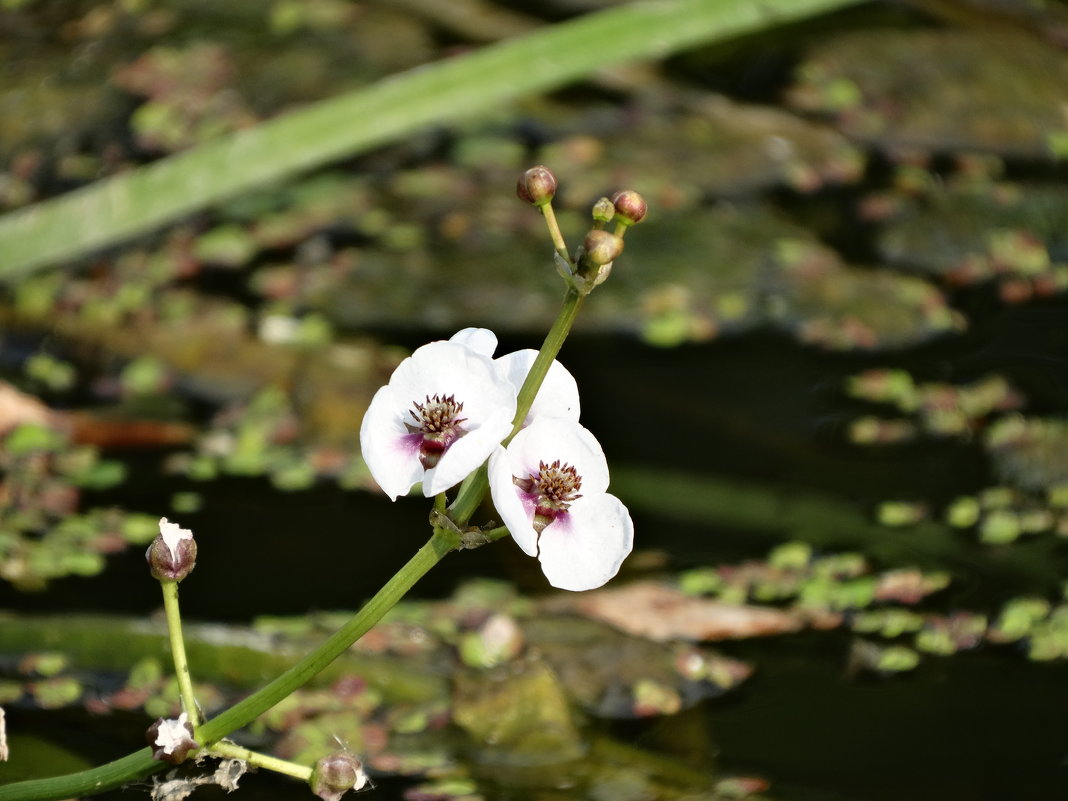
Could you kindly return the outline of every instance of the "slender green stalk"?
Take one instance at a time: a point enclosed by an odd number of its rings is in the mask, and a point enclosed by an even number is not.
[[[551,201],[539,207],[541,211],[554,245],[555,250],[564,261],[570,263],[570,256],[556,217]]]
[[[312,774],[312,768],[253,751],[226,741],[221,741],[213,744],[208,750],[210,755],[225,758],[239,759],[254,766],[290,776],[304,782],[308,782]]]
[[[357,614],[318,648],[265,687],[204,724],[199,733],[205,742],[212,742],[247,724],[311,679],[371,628],[397,603],[426,572],[459,544],[457,533],[435,528],[433,536],[405,566],[401,568]]]
[[[346,158],[430,125],[468,118],[531,93],[553,89],[598,70],[631,60],[661,58],[692,46],[763,30],[871,0],[647,0],[594,13],[388,78],[364,89],[334,97],[285,114],[247,130],[218,138],[182,153],[100,181],[60,197],[0,216],[0,280],[9,281],[31,270],[76,257],[147,232],[213,204],[342,158]]]
[[[501,526],[490,530],[482,532],[482,536],[488,541],[492,542],[503,538],[510,535],[506,526]]]
[[[460,544],[459,534],[438,528],[430,539],[367,603],[358,613],[314,651],[260,690],[201,726],[197,732],[199,743],[210,745],[252,721],[312,678],[378,622],[426,572]],[[54,801],[102,792],[146,776],[168,765],[152,759],[151,749],[146,748],[127,756],[96,768],[69,775],[21,782],[0,786],[0,801]]]
[[[487,464],[484,464],[466,478],[460,488],[455,499],[449,508],[450,516],[458,526],[464,526],[479,507],[489,488]]]
[[[584,296],[573,288],[568,290],[561,310],[545,339],[533,364],[518,394],[516,415],[513,420],[513,428],[511,434],[504,440],[506,446],[520,429],[553,361],[559,353],[568,335],[581,307]]]
[[[168,627],[169,639],[182,705],[189,723],[193,726],[195,738],[196,731],[202,723],[194,692],[184,641],[178,598],[178,582],[171,580],[161,580],[165,612]]]

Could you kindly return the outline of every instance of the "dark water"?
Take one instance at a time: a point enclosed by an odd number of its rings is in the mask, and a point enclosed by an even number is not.
[[[962,654],[951,658],[929,658],[912,674],[887,680],[846,678],[848,638],[836,635],[792,638],[728,649],[760,664],[760,672],[738,696],[707,709],[723,767],[773,777],[775,796],[792,801],[845,798],[870,801],[967,799],[977,801],[1062,798],[1068,786],[1068,749],[1062,725],[1068,671],[1064,665],[1033,665],[1011,649]]]

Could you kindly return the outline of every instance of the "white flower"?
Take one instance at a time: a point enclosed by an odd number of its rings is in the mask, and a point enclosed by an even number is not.
[[[465,329],[448,341],[433,342],[419,348],[396,368],[388,383],[376,393],[364,417],[360,434],[363,457],[376,481],[392,500],[408,492],[415,483],[422,482],[424,496],[431,497],[451,488],[477,469],[510,432],[516,409],[516,390],[500,366],[490,358],[496,346],[496,337],[486,329]]]
[[[506,449],[498,446],[489,461],[489,482],[494,505],[518,546],[528,555],[537,557],[551,585],[575,592],[599,587],[612,578],[633,546],[633,524],[624,504],[606,492],[610,479],[604,454],[592,433],[572,420],[539,416],[517,434]]]

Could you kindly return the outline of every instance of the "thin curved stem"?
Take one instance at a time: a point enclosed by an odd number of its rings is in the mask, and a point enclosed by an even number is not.
[[[566,262],[570,263],[571,260],[553,208],[550,201],[539,207],[541,211],[545,221],[556,251],[559,256]]]
[[[306,782],[310,780],[313,771],[311,767],[298,764],[256,752],[227,741],[222,741],[214,744],[206,750],[209,755],[224,758],[238,759],[257,767],[273,771]]]
[[[171,580],[160,580],[168,629],[169,639],[182,705],[196,737],[196,731],[202,723],[199,709],[196,702],[189,665],[184,642],[178,598],[178,582]]]
[[[503,442],[506,446],[520,429],[552,363],[561,350],[581,307],[584,295],[572,287],[566,294],[562,308],[552,327],[546,336],[535,360],[530,369],[518,394],[516,413],[511,434]]]

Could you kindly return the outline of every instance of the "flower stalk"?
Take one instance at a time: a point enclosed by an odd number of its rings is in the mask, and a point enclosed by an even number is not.
[[[557,255],[569,264],[571,260],[568,253],[566,243],[563,238],[554,210],[550,201],[539,208],[543,216]]]
[[[202,722],[196,701],[185,646],[178,599],[178,581],[165,579],[160,581],[162,591],[170,645],[182,706],[194,731],[194,737]]]
[[[250,765],[292,777],[304,782],[309,782],[313,768],[256,752],[224,740],[214,743],[207,750],[210,755],[222,758],[231,758],[243,761]]]

